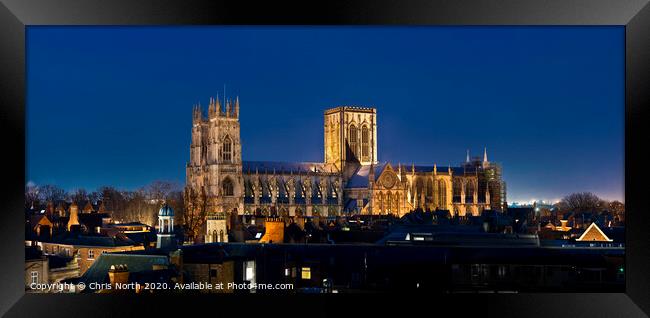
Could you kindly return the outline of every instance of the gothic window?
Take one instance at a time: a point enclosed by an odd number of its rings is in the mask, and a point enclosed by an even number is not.
[[[224,162],[231,162],[232,160],[232,142],[228,135],[226,136],[223,141],[221,148],[221,160]]]
[[[432,179],[427,179],[426,194],[427,197],[432,197],[433,195],[433,184]]]
[[[473,202],[473,198],[475,190],[473,179],[472,181],[471,179],[467,182],[466,187],[466,202],[476,203],[474,202]]]
[[[446,208],[447,196],[446,198],[447,193],[446,188],[446,183],[442,180],[438,180],[438,206],[443,209]]]
[[[420,196],[423,192],[424,185],[422,180],[421,178],[417,178],[416,185],[416,195],[419,200]]]
[[[223,242],[225,241],[224,238],[224,233],[223,229],[219,231],[219,242]]]
[[[456,202],[460,202],[460,199],[462,191],[462,183],[461,179],[456,178],[452,181],[453,199]]]
[[[357,145],[358,137],[357,128],[353,125],[351,125],[349,131],[349,144],[352,151],[355,157],[358,157]]]
[[[244,180],[244,183],[245,197],[253,197],[252,182],[249,180]]]
[[[397,192],[394,197],[394,208],[393,210],[394,212],[399,214],[399,196]]]
[[[364,125],[362,128],[361,138],[362,152],[362,160],[367,161],[369,160],[369,132],[368,127]]]
[[[379,193],[378,197],[379,205],[378,203],[379,207],[379,212],[382,213],[383,213],[384,210],[383,197],[382,193]]]
[[[234,194],[234,187],[232,181],[229,179],[231,178],[225,178],[222,184],[222,192],[223,196],[233,196]]]
[[[386,202],[387,200],[386,207],[386,211],[387,213],[391,213],[392,211],[392,195],[389,193],[387,193],[387,195]]]

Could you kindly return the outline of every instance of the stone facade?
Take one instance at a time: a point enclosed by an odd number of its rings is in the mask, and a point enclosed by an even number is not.
[[[377,163],[377,136],[376,109],[372,108],[358,107],[338,107],[324,111],[324,145],[325,163],[334,165],[338,170],[342,170],[346,162],[353,161],[359,162],[362,165]]]
[[[190,160],[186,168],[186,183],[192,190],[199,191],[203,188],[208,199],[208,210],[216,212],[237,212],[241,214],[244,210],[243,201],[244,191],[242,169],[239,111],[239,100],[227,101],[224,110],[218,99],[211,99],[208,109],[208,117],[204,118],[200,105],[195,106],[193,113],[192,135],[190,155]]]
[[[258,214],[283,217],[302,216],[334,216],[346,214],[392,214],[400,216],[414,209],[432,210],[441,209],[450,211],[452,215],[478,215],[485,209],[501,210],[505,203],[505,184],[501,179],[501,167],[487,160],[487,150],[482,158],[469,158],[458,167],[421,166],[384,163],[379,162],[377,154],[377,113],[375,108],[343,106],[324,111],[324,162],[279,162],[243,161],[241,154],[242,146],[240,138],[239,99],[226,101],[224,109],[218,99],[210,99],[207,118],[203,114],[200,106],[194,106],[190,158],[186,168],[188,190],[198,192],[205,191],[208,201],[208,219],[219,219],[209,215],[216,213]]]

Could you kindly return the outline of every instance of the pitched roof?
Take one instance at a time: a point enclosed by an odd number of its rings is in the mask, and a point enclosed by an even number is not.
[[[51,241],[55,243],[70,245],[93,246],[103,246],[107,247],[122,246],[128,246],[135,245],[135,242],[130,239],[124,235],[117,235],[113,237],[108,236],[96,235],[82,235],[70,233],[65,233],[56,237]]]
[[[608,237],[607,236],[596,224],[594,221],[583,233],[576,241],[600,241],[598,242],[607,241],[609,242],[614,241]]]
[[[168,255],[143,254],[142,252],[138,254],[130,253],[103,253],[96,259],[88,270],[81,276],[80,281],[86,283],[86,285],[93,282],[102,283],[108,283],[108,271],[112,265],[118,265],[122,264],[126,265],[130,273],[154,270],[153,269],[153,265],[169,265]]]
[[[377,180],[385,168],[388,162],[382,162],[384,163],[379,163],[375,165],[365,165],[359,166],[346,185],[346,188],[366,188],[368,187],[370,168],[373,167],[374,171],[375,181]]]
[[[259,173],[264,173],[266,172],[271,173],[275,170],[275,173],[288,173],[292,172],[295,174],[307,172],[318,172],[335,173],[337,172],[333,166],[317,162],[284,162],[262,161],[242,161],[242,169],[244,173],[255,173],[256,170]]]

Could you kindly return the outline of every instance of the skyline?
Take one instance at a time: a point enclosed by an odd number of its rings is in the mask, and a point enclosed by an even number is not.
[[[572,192],[591,191],[606,199],[624,200],[623,178],[624,136],[624,48],[623,27],[181,27],[27,27],[27,74],[28,78],[26,182],[57,184],[65,189],[84,188],[91,190],[104,184],[132,190],[160,178],[184,184],[185,166],[188,162],[192,105],[200,101],[205,109],[209,98],[225,91],[228,97],[240,96],[243,161],[323,161],[322,115],[325,109],[346,104],[377,107],[379,160],[402,164],[457,165],[464,161],[466,148],[476,157],[487,147],[489,160],[501,163],[510,202],[534,199],[556,200]]]

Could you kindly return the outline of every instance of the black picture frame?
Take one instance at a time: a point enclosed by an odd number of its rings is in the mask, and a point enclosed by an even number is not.
[[[10,316],[129,316],[177,309],[185,316],[204,309],[218,314],[257,315],[369,315],[393,312],[405,315],[417,309],[429,315],[443,314],[512,317],[550,317],[559,316],[582,317],[644,317],[650,313],[650,213],[644,203],[647,175],[644,151],[649,128],[647,112],[650,92],[650,6],[647,0],[504,0],[458,0],[454,1],[436,0],[402,1],[381,0],[315,1],[185,1],[179,0],[153,1],[117,1],[83,0],[46,1],[1,0],[0,7],[0,125],[3,131],[3,189],[0,193],[0,245],[3,269],[0,273],[0,312]],[[417,299],[409,295],[374,295],[366,296],[322,295],[282,297],[236,296],[131,296],[109,295],[40,295],[24,293],[24,220],[22,216],[25,178],[25,109],[26,101],[25,28],[31,25],[217,25],[221,24],[250,25],[371,25],[380,24],[405,25],[625,25],[626,82],[625,87],[625,155],[626,252],[626,292],[618,294],[584,294],[580,293],[548,294],[437,295]]]

